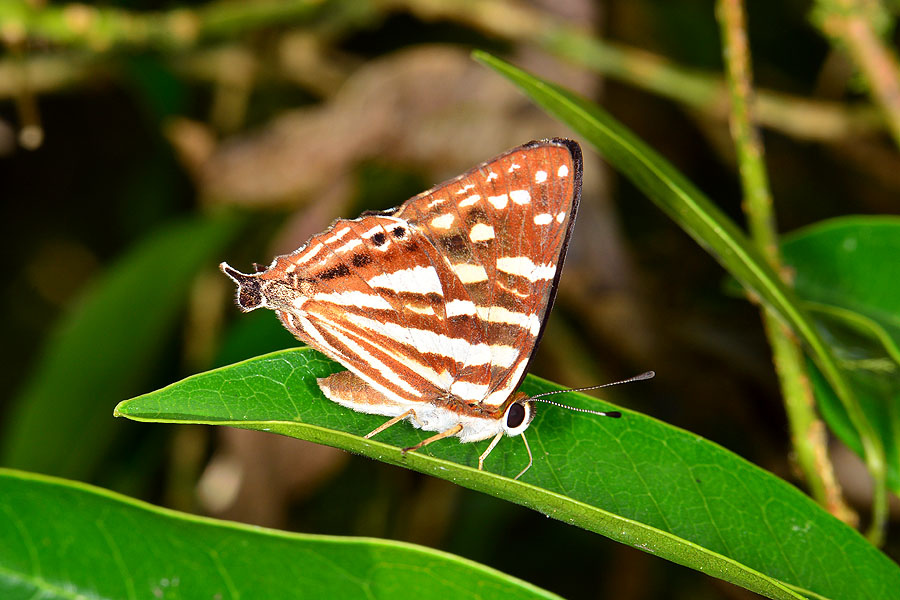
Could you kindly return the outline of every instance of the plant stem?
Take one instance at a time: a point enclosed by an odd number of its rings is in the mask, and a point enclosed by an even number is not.
[[[751,96],[752,90],[752,74],[742,0],[717,0],[716,11],[721,30],[728,87],[731,95],[730,128],[735,145],[744,199],[743,208],[747,215],[752,240],[772,266],[785,279],[780,257],[771,194],[764,162],[764,150],[758,131],[753,124]],[[805,369],[802,350],[790,331],[766,307],[761,313],[785,403],[797,462],[815,499],[833,514],[846,522],[856,524],[856,515],[843,501],[827,452],[825,427],[814,411],[815,402]]]
[[[877,31],[879,23],[892,23],[892,17],[886,14],[888,10],[879,2],[852,0],[818,0],[813,19],[834,44],[843,48],[866,79],[872,99],[881,110],[896,144],[900,148],[900,64],[894,51],[886,44]]]

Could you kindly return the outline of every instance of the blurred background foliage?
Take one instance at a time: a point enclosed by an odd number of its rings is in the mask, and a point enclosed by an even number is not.
[[[471,48],[487,49],[597,101],[675,164],[731,217],[743,223],[722,71],[721,44],[711,2],[350,0],[177,3],[134,0],[111,7],[8,0],[0,4],[0,220],[7,264],[3,285],[4,348],[1,459],[4,465],[80,479],[178,509],[303,532],[377,536],[423,543],[485,563],[568,597],[700,597],[743,597],[749,593],[453,484],[292,439],[233,429],[149,426],[111,419],[115,403],[202,370],[296,344],[270,313],[241,316],[232,304],[233,287],[215,268],[222,259],[245,267],[291,250],[335,219],[390,206],[499,152],[532,139],[570,134],[497,75],[468,58]],[[715,261],[586,146],[584,199],[556,304],[532,372],[569,386],[593,385],[654,368],[655,381],[604,396],[709,438],[798,485],[780,393],[757,308],[724,288],[724,273]],[[748,24],[766,158],[781,233],[839,215],[897,213],[900,177],[890,79],[881,83],[866,57],[893,54],[897,3],[865,3],[870,39],[846,23],[860,7],[848,2],[751,4]],[[871,486],[858,458],[836,441],[830,451],[849,505],[864,513],[870,504]],[[888,536],[887,554],[900,556],[896,533]]]

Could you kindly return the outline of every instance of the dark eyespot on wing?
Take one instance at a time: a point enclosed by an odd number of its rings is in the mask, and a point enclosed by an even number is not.
[[[466,251],[467,249],[467,243],[462,234],[456,234],[440,238],[440,243],[446,252],[453,256],[457,256]]]
[[[382,232],[378,232],[372,236],[373,243],[377,246],[382,246],[386,241],[386,235]]]
[[[348,267],[344,263],[339,265],[331,268],[323,272],[319,275],[319,279],[324,280],[328,280],[349,275],[350,272]]]
[[[490,219],[485,211],[479,208],[474,208],[465,215],[466,224],[470,227],[477,223],[490,223]]]
[[[397,226],[391,232],[394,237],[398,239],[402,239],[406,234],[406,230],[405,228],[401,226]]]
[[[353,256],[351,260],[353,265],[356,267],[363,267],[371,263],[373,259],[369,254],[361,253]]]

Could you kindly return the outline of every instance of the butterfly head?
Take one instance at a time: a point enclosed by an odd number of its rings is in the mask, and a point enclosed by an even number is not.
[[[248,312],[260,307],[266,306],[265,281],[255,274],[245,274],[233,268],[225,262],[220,264],[220,269],[230,278],[236,283],[238,287],[236,299],[237,304],[243,312]]]

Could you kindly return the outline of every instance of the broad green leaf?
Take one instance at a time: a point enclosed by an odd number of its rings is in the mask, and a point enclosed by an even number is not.
[[[0,465],[79,478],[88,478],[122,425],[108,418],[108,406],[118,399],[137,393],[157,364],[165,343],[171,337],[192,280],[198,271],[217,261],[216,257],[239,228],[235,218],[219,217],[178,222],[140,242],[96,281],[59,325],[48,341],[43,356],[15,400],[0,441]]]
[[[805,228],[786,236],[782,244],[782,251],[785,262],[795,270],[794,285],[798,294],[811,306],[811,310],[843,322],[846,327],[857,330],[861,336],[876,338],[895,365],[895,370],[900,364],[900,296],[897,285],[900,276],[900,217],[848,217],[834,219]]]
[[[455,598],[478,600],[488,598],[533,599],[558,597],[520,580],[459,557],[410,544],[383,540],[295,534],[187,515],[160,508],[84,484],[0,468],[0,513],[8,525],[0,529],[0,594],[4,599],[139,598],[293,598],[380,598],[420,600]]]
[[[823,334],[836,352],[842,369],[850,381],[870,422],[874,424],[886,450],[889,486],[900,493],[900,369],[900,295],[896,291],[900,275],[900,217],[851,217],[832,220],[799,230],[786,237],[782,245],[783,260],[794,270],[796,291],[806,304]],[[813,380],[819,405],[830,427],[849,446],[862,454],[862,446],[858,435],[842,405],[820,373],[813,370]]]
[[[733,276],[790,327],[796,333],[838,397],[861,442],[867,467],[875,482],[873,509],[874,537],[880,537],[887,510],[885,450],[872,422],[861,406],[830,348],[824,341],[793,291],[783,283],[739,228],[698,189],[666,160],[601,108],[568,90],[538,78],[486,53],[475,51],[474,57],[507,78],[544,109],[564,122],[595,146],[606,161],[627,178],[708,252]]]
[[[115,414],[142,421],[219,424],[268,431],[330,445],[437,476],[532,508],[553,517],[774,598],[879,598],[900,584],[900,569],[851,528],[833,518],[797,489],[709,441],[638,413],[626,412],[618,421],[541,405],[527,434],[534,456],[534,466],[518,482],[511,479],[528,461],[521,439],[504,438],[485,463],[487,471],[477,471],[477,459],[488,443],[460,444],[456,439],[444,440],[405,456],[399,451],[429,435],[402,422],[370,440],[360,437],[382,423],[385,417],[355,413],[325,399],[314,381],[342,367],[305,348],[274,353],[185,379],[163,389],[120,403]],[[605,410],[608,404],[574,392],[565,399],[570,405]],[[531,394],[559,388],[530,376],[522,389]]]

